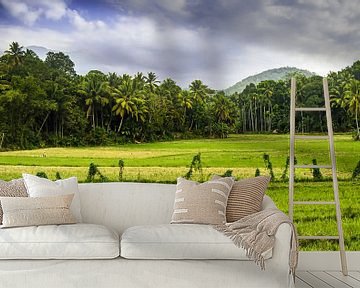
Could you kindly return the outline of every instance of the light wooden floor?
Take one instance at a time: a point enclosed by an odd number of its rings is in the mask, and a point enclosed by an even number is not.
[[[339,251],[325,251],[307,252],[301,251],[299,254],[299,259],[298,268],[296,272],[296,288],[332,288],[330,287],[339,288],[360,288],[360,251],[356,251],[346,252],[347,264],[349,275],[345,277],[340,271],[341,267]]]
[[[312,270],[308,271],[296,271],[296,288],[348,288],[352,287],[353,288],[360,288],[360,271],[349,271],[349,276],[345,276],[339,271],[321,271]],[[359,265],[360,268],[360,262]]]

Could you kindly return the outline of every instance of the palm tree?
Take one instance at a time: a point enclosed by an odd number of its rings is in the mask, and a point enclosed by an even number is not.
[[[158,78],[154,72],[149,72],[147,76],[146,78],[145,76],[145,80],[148,85],[149,89],[151,93],[154,93],[155,89],[159,86],[156,84],[160,83],[160,81],[156,79]]]
[[[232,104],[229,98],[224,95],[224,93],[217,93],[213,98],[213,106],[214,112],[216,119],[217,122],[224,123],[228,123],[232,121],[231,114],[231,104]]]
[[[17,42],[12,42],[10,45],[9,49],[4,52],[7,55],[9,55],[9,64],[14,67],[19,65],[23,63],[23,61],[25,53],[23,50],[24,47],[19,45],[19,43]]]
[[[259,99],[260,107],[260,121],[261,131],[266,131],[266,130],[271,131],[271,127],[272,107],[272,97],[274,93],[274,86],[275,82],[272,80],[266,80],[261,82],[260,82],[257,88],[259,92],[258,99]]]
[[[99,104],[103,106],[109,103],[109,98],[107,97],[108,91],[107,87],[107,83],[95,74],[88,74],[83,81],[81,89],[78,92],[86,97],[85,102],[88,107],[87,112],[87,117],[91,116],[92,120],[92,126],[94,130],[96,128],[95,113],[96,109],[96,105]]]
[[[109,132],[111,128],[111,125],[113,117],[113,112],[112,108],[114,105],[114,100],[115,102],[113,95],[115,91],[116,87],[118,87],[121,83],[121,77],[120,77],[115,73],[109,73],[107,76],[107,86],[106,88],[108,92],[107,94],[108,102],[107,108],[108,106],[110,109],[109,114],[110,114],[107,122],[107,126],[106,130]]]
[[[188,109],[192,109],[193,105],[192,97],[191,96],[190,92],[186,90],[182,90],[178,95],[178,100],[179,98],[180,105],[183,109],[183,114],[182,121],[183,125],[185,124],[186,120],[186,113]]]
[[[109,73],[107,76],[109,86],[113,88],[119,85],[120,85],[121,81],[120,77],[114,72],[115,73]]]
[[[0,92],[6,90],[7,90],[11,88],[11,84],[10,83],[6,78],[5,76],[7,75],[9,67],[6,63],[1,63],[0,61]]]
[[[39,58],[38,56],[34,51],[30,49],[26,49],[26,50],[23,55],[26,57],[33,58]]]
[[[211,92],[211,90],[207,87],[209,86],[204,85],[201,80],[194,80],[191,84],[190,83],[189,90],[193,99],[194,103],[198,103],[203,104],[207,97]]]
[[[347,71],[343,71],[338,73],[332,72],[328,75],[329,81],[329,88],[331,96],[331,101],[334,107],[338,106],[336,107],[346,108],[346,92],[348,89],[348,84],[353,78],[352,74]]]
[[[347,87],[347,91],[345,93],[346,101],[348,109],[348,110],[351,114],[355,115],[356,127],[357,134],[355,139],[359,140],[360,138],[360,128],[359,124],[360,104],[360,80],[353,79],[348,83]]]
[[[115,89],[113,95],[115,99],[115,104],[112,109],[115,113],[115,115],[119,115],[121,119],[117,131],[118,134],[120,132],[123,124],[124,118],[128,115],[132,117],[135,116],[136,120],[142,119],[143,114],[145,114],[145,110],[140,112],[138,109],[138,105],[143,105],[143,91],[139,85],[139,81],[130,77],[123,75],[121,84]]]

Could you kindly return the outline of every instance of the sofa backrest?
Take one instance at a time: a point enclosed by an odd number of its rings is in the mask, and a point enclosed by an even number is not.
[[[93,183],[79,184],[81,208],[83,222],[106,225],[121,234],[126,228],[137,225],[165,224],[170,222],[172,214],[175,195],[176,185],[170,184],[140,183],[115,182],[113,183]]]
[[[79,184],[81,208],[82,219],[84,223],[88,223],[101,224],[113,229],[119,233],[122,234],[125,229],[132,226],[141,225],[147,225],[166,224],[170,223],[173,209],[175,195],[176,185],[172,184],[140,183],[115,182],[111,183],[93,183]],[[272,208],[276,206],[268,196],[264,196],[263,209]]]

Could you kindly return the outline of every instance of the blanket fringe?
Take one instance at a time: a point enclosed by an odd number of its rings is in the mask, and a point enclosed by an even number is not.
[[[295,278],[295,272],[298,260],[298,245],[296,229],[292,221],[283,213],[277,209],[274,208],[261,211],[245,217],[235,222],[222,225],[213,226],[215,230],[220,232],[232,240],[236,246],[244,249],[248,258],[254,261],[257,265],[261,267],[261,270],[265,270],[265,260],[262,254],[270,249],[272,249],[275,241],[275,234],[279,226],[283,223],[288,223],[291,227],[292,231],[289,258],[289,273]]]
[[[218,231],[221,232],[226,236],[230,238],[237,247],[242,248],[245,250],[246,254],[247,257],[252,260],[259,266],[260,266],[261,270],[265,270],[265,260],[261,253],[258,252],[253,249],[252,245],[255,241],[255,237],[252,237],[250,244],[246,244],[248,243],[244,241],[244,239],[241,235],[241,233],[234,233],[234,231],[230,228],[229,228],[225,225],[218,225],[213,227]]]

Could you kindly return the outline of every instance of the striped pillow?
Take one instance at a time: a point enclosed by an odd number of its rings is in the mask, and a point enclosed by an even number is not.
[[[269,183],[271,178],[267,176],[258,176],[258,177],[240,180],[235,182],[232,188],[228,199],[226,211],[226,216],[227,222],[234,222],[244,217],[249,215],[260,211],[264,195]],[[212,179],[213,180],[223,179],[219,176],[213,176]]]
[[[234,181],[231,177],[227,177],[202,183],[187,180],[183,178],[177,178],[177,188],[175,197],[174,210],[171,223],[186,223],[209,224],[221,224],[226,223],[226,207],[229,194],[234,182]]]

